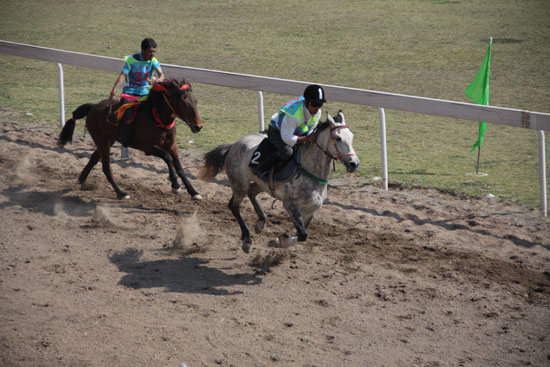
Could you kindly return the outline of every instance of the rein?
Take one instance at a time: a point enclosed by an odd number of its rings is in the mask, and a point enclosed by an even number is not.
[[[316,176],[307,170],[302,166],[300,164],[300,169],[303,174],[307,177],[311,179],[315,182],[323,185],[327,185],[329,184],[329,180],[322,179]]]
[[[316,139],[314,143],[325,155],[333,160],[341,160],[342,157],[348,156],[352,156],[356,155],[355,153],[345,154],[341,154],[337,146],[334,136],[334,131],[341,128],[346,128],[350,129],[348,125],[341,125],[339,126],[335,126],[334,128],[330,127],[331,131],[331,139],[337,152],[337,157],[333,157],[328,151],[328,143],[326,149],[324,149],[318,144]],[[311,179],[315,182],[323,185],[327,185],[330,181],[318,177],[313,174],[307,170],[301,165],[299,165],[300,169],[304,175]]]
[[[167,96],[173,96],[162,84],[156,84],[152,87],[154,91],[161,92],[164,100],[172,112],[171,117],[172,117],[172,121],[168,123],[164,123],[161,119],[158,113],[158,108],[155,107],[153,110],[153,116],[157,122],[157,126],[162,128],[169,129],[173,128],[175,124],[175,119],[176,117],[180,119],[185,122],[189,126],[190,126],[188,122],[177,113],[172,105],[169,100]],[[182,91],[186,90],[190,88],[190,84],[187,83],[178,88]]]
[[[350,156],[354,156],[357,154],[353,153],[345,154],[341,154],[336,143],[333,132],[338,129],[342,128],[346,128],[350,129],[348,125],[342,125],[332,128],[331,126],[331,140],[337,153],[337,157],[333,157],[328,151],[328,142],[326,149],[323,149],[318,143],[316,138],[315,143],[315,145],[327,156],[333,160],[341,160],[343,156],[344,157]]]
[[[158,108],[154,106],[153,111],[153,116],[158,125],[155,126],[163,128],[168,130],[173,128],[175,124],[175,118],[173,118],[171,122],[167,124],[162,121],[158,112]],[[172,114],[171,117],[174,117]]]

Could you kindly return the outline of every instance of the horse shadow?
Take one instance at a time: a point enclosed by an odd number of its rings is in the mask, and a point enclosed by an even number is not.
[[[32,148],[42,149],[54,152],[68,154],[78,159],[89,159],[96,148],[78,147],[74,145],[69,149],[49,146],[43,144],[20,139],[15,140],[5,136],[0,136],[0,140]],[[168,170],[166,167],[160,168],[155,167],[154,165],[137,162],[133,159],[130,161],[125,161],[114,158],[113,150],[120,147],[114,144],[111,148],[111,164],[115,164],[124,169],[130,167],[142,169],[142,170],[157,174],[168,174]],[[187,176],[193,180],[199,179],[187,171],[189,167],[184,167]],[[78,139],[84,140],[84,136]],[[136,153],[136,151],[132,151],[132,155]]]
[[[144,163],[138,162],[134,159],[127,161],[119,160],[111,157],[111,164],[115,164],[124,169],[129,168],[133,168],[142,169],[142,170],[157,174],[163,174],[168,175],[168,170],[166,167],[160,168],[153,166],[155,165]],[[190,167],[183,166],[183,168],[187,177],[194,180],[197,180],[197,177],[187,171]],[[130,155],[131,154],[135,155],[137,151],[130,151]],[[111,150],[115,148],[111,147]],[[161,162],[160,158],[158,162]],[[88,157],[92,155],[90,154]],[[181,161],[181,154],[180,159]],[[113,155],[113,153],[110,154]]]
[[[393,218],[400,223],[406,220],[410,220],[417,225],[421,226],[427,224],[438,226],[449,231],[460,230],[464,230],[481,235],[494,237],[495,238],[504,240],[504,239],[512,241],[516,246],[520,246],[526,248],[531,248],[536,246],[540,246],[546,250],[550,250],[550,245],[539,242],[535,242],[519,238],[513,235],[506,234],[501,236],[497,234],[494,234],[484,229],[475,229],[469,226],[450,222],[454,221],[456,219],[437,220],[433,220],[429,218],[422,219],[415,215],[408,215],[405,218],[394,212],[385,209],[381,214],[378,210],[369,209],[350,205],[346,205],[326,200],[325,205],[333,205],[341,208],[345,210],[355,210],[364,212],[376,216],[388,217]],[[491,215],[503,216],[517,214],[516,212],[512,212],[508,213],[495,213]],[[486,218],[490,215],[484,216],[475,216],[471,218]]]
[[[242,291],[230,291],[224,288],[236,285],[259,285],[263,280],[256,275],[247,273],[229,274],[217,268],[208,266],[209,261],[205,259],[186,257],[181,257],[177,259],[166,259],[147,261],[141,261],[143,251],[133,248],[129,248],[124,251],[109,256],[109,260],[118,267],[120,271],[126,273],[118,283],[122,286],[135,289],[164,288],[166,292],[193,293],[215,295],[231,295],[242,294]]]
[[[48,146],[43,144],[29,141],[21,139],[13,139],[6,136],[0,136],[0,140],[2,140],[8,142],[17,144],[22,146],[26,146],[32,148],[37,148],[54,152],[58,152],[60,148]]]
[[[68,215],[76,217],[87,217],[91,215],[95,209],[96,203],[88,203],[76,196],[64,196],[71,190],[67,189],[56,191],[48,191],[44,192],[36,191],[26,191],[32,186],[24,185],[17,185],[0,191],[0,195],[5,197],[9,200],[0,203],[0,210],[8,207],[19,206],[26,209],[40,212],[48,216],[56,216],[63,212]]]

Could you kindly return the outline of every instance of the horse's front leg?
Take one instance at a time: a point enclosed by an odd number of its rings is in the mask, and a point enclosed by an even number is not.
[[[299,206],[294,204],[290,204],[292,205],[284,206],[291,219],[296,229],[297,241],[300,242],[306,241],[308,235],[302,214],[302,212]]]
[[[301,242],[306,241],[308,234],[304,222],[301,210],[299,206],[288,202],[284,202],[284,206],[296,229],[296,236],[292,236],[288,233],[284,233],[275,240],[270,241],[268,245],[271,247],[277,247],[286,248],[296,244],[297,242]]]
[[[183,183],[192,199],[199,201],[203,199],[201,195],[196,191],[186,176],[180,161],[177,150],[177,146],[174,144],[170,150],[170,154],[172,158],[175,169],[179,177],[182,179]]]
[[[159,147],[155,145],[152,150],[151,154],[162,159],[167,164],[169,175],[169,179],[171,183],[172,192],[176,194],[181,194],[181,187],[178,181],[175,169],[174,168],[174,161],[171,155]]]

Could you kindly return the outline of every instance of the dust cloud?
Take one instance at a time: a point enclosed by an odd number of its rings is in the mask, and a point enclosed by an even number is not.
[[[205,248],[203,242],[205,237],[198,219],[196,210],[190,217],[182,219],[176,231],[176,237],[173,242],[173,249],[177,249],[181,251],[185,254],[200,252],[204,252]]]
[[[59,219],[66,219],[68,218],[68,214],[66,213],[62,202],[58,201],[56,202],[55,202],[53,210],[54,211],[54,215]]]
[[[95,209],[93,214],[92,221],[96,226],[101,226],[105,227],[108,226],[112,226],[113,224],[112,219],[111,221],[112,216],[108,209],[106,207],[99,205],[97,205]]]
[[[31,162],[28,155],[25,155],[17,165],[15,169],[15,173],[16,177],[22,180],[23,180],[29,176],[30,172]]]

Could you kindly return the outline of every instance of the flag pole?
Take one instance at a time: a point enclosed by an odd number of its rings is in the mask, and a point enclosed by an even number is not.
[[[477,161],[476,168],[476,176],[479,175],[479,170],[480,156],[481,146],[479,146],[478,149]]]
[[[481,144],[479,144],[478,149],[477,161],[476,166],[476,176],[480,175],[479,174],[480,155],[481,149]],[[489,46],[491,50],[491,54],[492,52],[492,48],[491,48],[493,41],[493,37],[490,37],[490,44]],[[487,96],[487,105],[489,105],[489,96]]]

